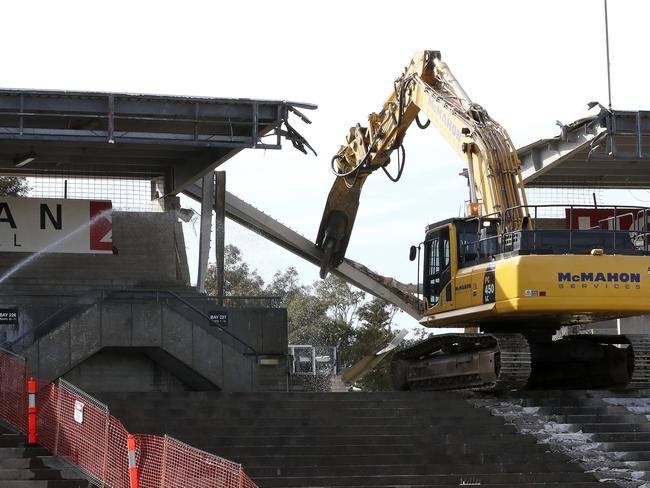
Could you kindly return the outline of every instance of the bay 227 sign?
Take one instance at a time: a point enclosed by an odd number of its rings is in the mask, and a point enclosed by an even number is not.
[[[77,253],[112,253],[112,222],[110,201],[51,199],[38,199],[15,197],[0,197],[0,252],[22,252]]]
[[[210,325],[212,326],[227,327],[229,324],[228,310],[212,310],[208,312],[210,321]]]

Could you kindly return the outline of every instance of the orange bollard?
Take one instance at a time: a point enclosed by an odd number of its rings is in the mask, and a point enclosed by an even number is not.
[[[37,443],[37,418],[36,395],[36,388],[37,390],[36,382],[32,376],[28,381],[28,444],[33,445]]]
[[[138,477],[139,471],[136,462],[136,445],[135,438],[132,434],[128,434],[127,439],[128,461],[129,476],[130,488],[138,488]]]

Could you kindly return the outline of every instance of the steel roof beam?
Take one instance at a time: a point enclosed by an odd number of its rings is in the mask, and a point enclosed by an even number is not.
[[[255,232],[265,238],[316,266],[320,266],[322,251],[315,246],[313,242],[272,218],[268,215],[230,193],[226,191],[226,217]],[[403,285],[391,278],[386,278],[369,270],[362,265],[346,258],[332,273],[342,278],[353,285],[375,296],[382,298],[395,305],[416,319],[420,319],[421,315],[415,295],[402,291],[397,287],[409,288],[411,285]],[[199,181],[184,190],[185,194],[196,201],[201,201],[202,189]]]

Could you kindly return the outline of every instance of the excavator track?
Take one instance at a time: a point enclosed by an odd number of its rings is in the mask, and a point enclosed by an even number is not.
[[[551,347],[546,346],[541,349],[536,344],[532,344],[535,370],[531,383],[534,388],[557,387],[588,388],[613,387],[631,389],[650,389],[650,335],[622,335],[578,334],[564,337],[560,340],[551,342]],[[548,369],[549,365],[555,363],[553,370]]]
[[[521,389],[525,387],[531,372],[531,357],[528,343],[522,334],[512,334],[444,334],[435,336],[396,353],[393,358],[391,366],[391,375],[394,387],[398,389],[430,390],[470,389],[491,390]]]
[[[497,341],[500,357],[500,368],[498,372],[497,380],[491,389],[496,390],[500,390],[523,389],[527,383],[531,373],[531,354],[528,342],[524,336],[520,334],[491,334]]]
[[[573,335],[554,341],[529,342],[521,333],[485,333],[481,334],[449,334],[437,335],[396,353],[393,357],[391,365],[391,378],[394,388],[404,390],[437,390],[468,389],[484,391],[497,391],[518,390],[526,388],[594,388],[613,387],[631,389],[650,389],[650,335]]]
[[[631,378],[626,387],[629,389],[635,389],[650,388],[650,336],[646,335],[625,335],[632,349],[633,355],[633,369]]]

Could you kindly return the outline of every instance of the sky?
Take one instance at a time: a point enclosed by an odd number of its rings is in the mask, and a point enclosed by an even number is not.
[[[333,178],[329,164],[351,125],[366,122],[368,112],[379,111],[395,80],[417,50],[438,50],[467,92],[507,129],[517,147],[558,134],[557,119],[565,124],[586,115],[587,102],[594,100],[607,104],[607,86],[603,2],[599,0],[516,0],[307,2],[278,0],[274,2],[128,1],[95,2],[89,1],[11,1],[3,4],[1,87],[104,91],[289,100],[318,104],[318,109],[305,114],[314,122],[307,126],[294,117],[293,124],[317,150],[318,156],[305,156],[286,143],[281,151],[245,150],[220,168],[227,171],[227,189],[313,241]],[[366,183],[347,256],[382,274],[410,283],[417,279],[415,264],[408,261],[408,248],[422,240],[426,224],[459,215],[468,189],[459,173],[464,166],[435,129],[420,130],[413,125],[405,140],[407,160],[403,178],[394,184],[378,171]],[[613,109],[650,110],[649,71],[644,55],[648,51],[647,20],[650,16],[650,2],[639,0],[609,0],[612,95]],[[268,281],[277,269],[295,266],[306,284],[318,279],[318,269],[233,223],[226,224],[226,241],[241,247],[246,261]],[[191,225],[184,226],[194,272],[197,242]],[[618,196],[626,202],[646,198],[647,192],[623,192]],[[417,322],[400,314],[397,325],[412,327]]]

